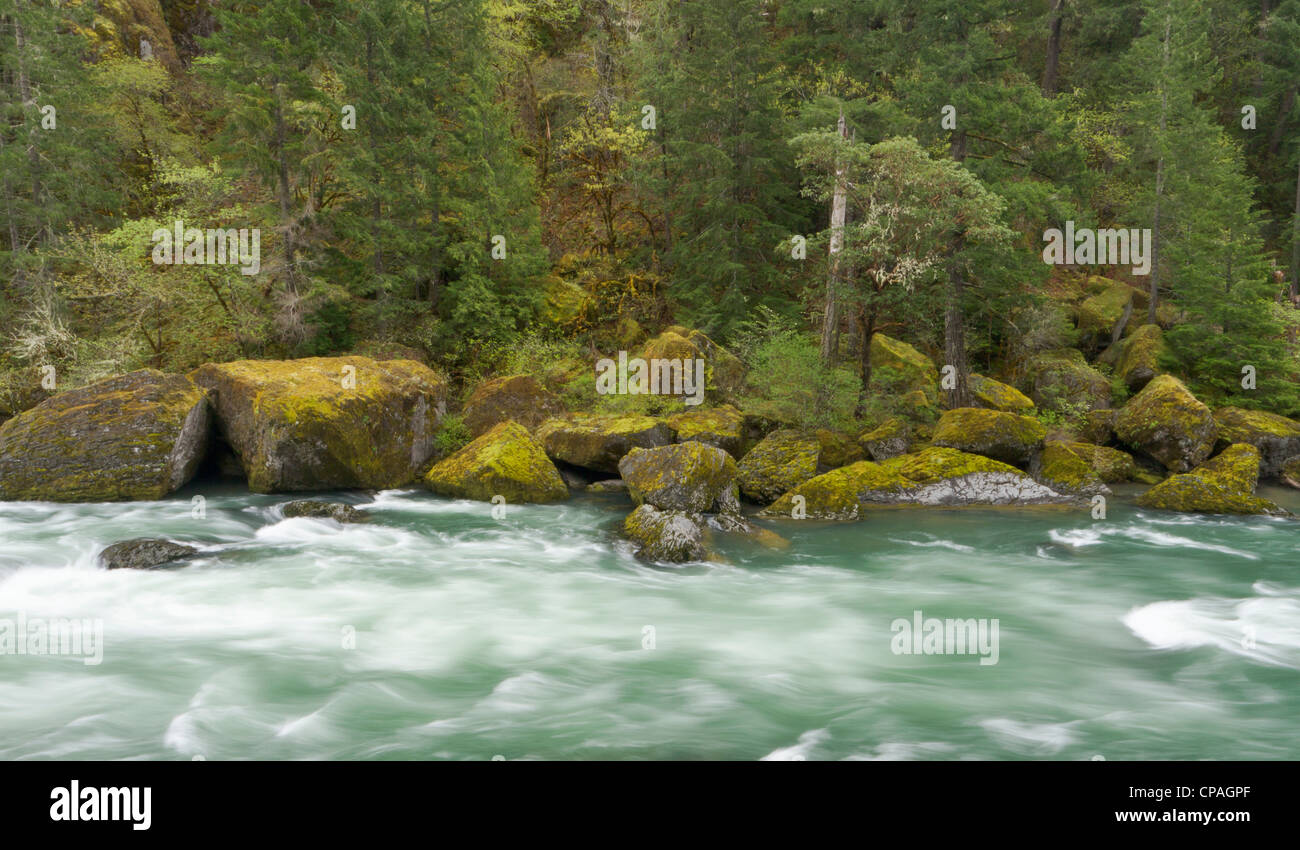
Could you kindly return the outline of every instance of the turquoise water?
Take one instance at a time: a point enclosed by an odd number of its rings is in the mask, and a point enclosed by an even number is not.
[[[558,506],[511,507],[497,520],[488,504],[443,499],[418,490],[336,495],[373,512],[369,525],[279,517],[285,499],[202,485],[160,502],[102,505],[0,504],[0,619],[81,618],[103,621],[103,663],[59,655],[0,655],[0,759],[211,759],[1276,759],[1300,757],[1300,524],[1278,519],[1197,517],[1139,511],[1113,498],[1107,519],[1063,510],[888,510],[852,524],[770,523],[792,542],[784,552],[719,535],[720,563],[659,567],[638,563],[616,533],[629,504],[615,497],[582,497]],[[980,665],[978,655],[895,655],[891,623],[918,610],[928,617],[999,620],[998,663]],[[145,572],[100,570],[94,556],[106,543],[140,535],[202,543],[204,556],[186,569]],[[196,493],[206,498],[205,516],[191,515]]]

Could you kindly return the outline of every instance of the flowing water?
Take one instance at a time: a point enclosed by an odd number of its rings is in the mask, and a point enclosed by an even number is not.
[[[81,505],[0,503],[0,624],[79,617],[103,623],[102,657],[0,654],[0,758],[78,759],[1024,759],[1300,759],[1300,524],[1280,519],[1186,516],[1140,511],[1113,498],[1107,519],[1061,510],[892,510],[853,524],[768,523],[792,542],[784,552],[719,535],[721,562],[667,568],[639,563],[616,533],[629,504],[615,497],[580,497],[560,506],[512,507],[495,519],[489,504],[450,500],[415,490],[332,495],[372,511],[368,525],[279,516],[278,498],[202,484],[161,502]],[[970,654],[896,654],[895,620],[911,621],[918,609],[924,618],[998,620],[997,664]],[[183,570],[105,571],[94,560],[104,544],[137,536],[159,536],[202,545],[202,557]],[[191,498],[201,492],[207,503],[198,517]]]

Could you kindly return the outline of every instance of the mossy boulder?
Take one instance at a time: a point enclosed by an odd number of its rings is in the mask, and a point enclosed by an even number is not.
[[[1044,443],[1042,451],[1035,456],[1031,468],[1034,478],[1057,492],[1086,496],[1111,493],[1109,489],[1085,458],[1073,451],[1069,445],[1060,441],[1051,440]]]
[[[625,519],[623,527],[624,534],[637,545],[636,556],[647,561],[674,563],[704,560],[709,556],[704,544],[704,529],[701,517],[682,511],[662,511],[648,504],[641,504]]]
[[[641,355],[647,362],[657,359],[664,360],[680,360],[685,364],[696,359],[704,360],[705,386],[716,394],[716,400],[734,399],[743,387],[745,369],[741,361],[702,332],[678,326],[671,326],[656,337],[648,341]]]
[[[510,504],[555,502],[569,498],[569,489],[546,453],[524,427],[514,422],[503,422],[450,456],[435,464],[423,479],[432,492],[447,496],[489,501],[499,494]]]
[[[906,453],[910,450],[914,436],[912,427],[903,418],[891,417],[878,426],[865,432],[858,437],[858,443],[870,459],[880,462]]]
[[[1034,402],[1015,387],[978,374],[970,374],[968,384],[977,406],[998,411],[1023,414],[1030,412],[1035,408]]]
[[[817,429],[815,435],[820,446],[819,467],[822,471],[852,464],[867,458],[863,448],[852,436],[827,429]]]
[[[1089,291],[1094,292],[1077,306],[1077,326],[1084,338],[1108,344],[1115,328],[1132,302],[1134,289],[1121,282],[1099,277],[1089,278]]]
[[[1052,409],[1072,408],[1084,411],[1111,407],[1112,392],[1111,383],[1106,376],[1089,365],[1080,351],[1073,349],[1056,349],[1036,354],[1027,365],[1027,373],[1031,389],[1029,395],[1038,407]]]
[[[1069,441],[1062,444],[1086,463],[1101,481],[1107,484],[1138,480],[1139,470],[1132,456],[1121,450],[1080,441]]]
[[[629,495],[636,504],[649,504],[662,510],[698,513],[713,511],[736,514],[739,510],[736,478],[738,473],[736,461],[720,448],[693,441],[648,449],[633,449],[619,461],[619,474],[627,484]]]
[[[209,443],[211,412],[206,392],[186,377],[142,369],[58,394],[0,425],[0,500],[34,500],[68,502],[160,499],[184,485],[198,469]]]
[[[720,448],[734,456],[739,456],[745,442],[744,415],[736,408],[730,405],[721,405],[716,407],[696,408],[670,417],[665,421],[675,431],[677,442],[693,441]]]
[[[1133,334],[1116,344],[1119,348],[1115,364],[1115,373],[1124,381],[1130,392],[1139,392],[1152,379],[1161,372],[1160,361],[1166,352],[1166,346],[1163,340],[1163,333],[1159,326],[1154,324],[1143,324]]]
[[[874,333],[869,344],[869,362],[872,372],[872,385],[879,391],[904,395],[918,391],[929,405],[936,405],[938,398],[938,372],[931,359],[908,343],[887,336],[881,333]]]
[[[428,367],[410,360],[376,361],[359,355],[279,361],[248,360],[205,365],[190,373],[196,383],[213,391],[218,426],[243,466],[251,491],[268,492],[360,488],[392,488],[414,482],[434,452],[434,436],[445,409],[446,383]]]
[[[463,420],[473,437],[479,437],[502,421],[514,421],[531,430],[550,418],[564,413],[563,406],[555,395],[546,389],[532,375],[513,375],[488,380],[478,386],[464,406]]]
[[[367,511],[345,504],[314,500],[297,500],[286,503],[282,508],[282,515],[286,518],[309,518],[330,519],[340,523],[359,523],[369,521],[370,515]]]
[[[742,458],[738,466],[739,489],[747,499],[765,505],[817,475],[821,446],[818,440],[794,430],[784,429],[769,434]]]
[[[575,414],[570,416],[550,419],[537,428],[536,437],[552,459],[592,470],[614,473],[618,471],[619,461],[634,448],[650,448],[669,445],[675,436],[672,428],[662,420],[642,415],[603,415]]]
[[[99,553],[98,558],[100,565],[109,570],[120,569],[154,569],[169,566],[177,567],[198,555],[200,551],[195,547],[166,540],[146,538],[138,538],[109,545]]]
[[[1221,514],[1284,514],[1278,506],[1254,495],[1259,475],[1261,454],[1256,447],[1244,443],[1231,445],[1218,455],[1187,473],[1173,475],[1139,496],[1137,504],[1143,507],[1176,511]]]
[[[553,278],[543,288],[542,318],[551,326],[562,326],[575,322],[582,316],[589,298],[588,293],[580,285],[558,278]]]
[[[956,408],[944,412],[933,434],[932,442],[935,446],[953,448],[1010,463],[1026,463],[1041,446],[1047,432],[1046,427],[1034,418],[1011,413],[977,408]]]
[[[1225,406],[1213,412],[1218,428],[1218,441],[1225,444],[1244,443],[1252,445],[1259,449],[1261,454],[1261,477],[1270,479],[1279,477],[1286,462],[1293,457],[1300,456],[1300,422],[1272,413]]]
[[[1078,434],[1084,441],[1100,445],[1109,444],[1115,440],[1114,426],[1118,411],[1111,409],[1099,409],[1086,412],[1079,427]]]
[[[150,55],[172,73],[180,73],[182,66],[164,13],[162,0],[99,0],[95,16],[87,37],[100,54],[107,57],[142,58],[142,41],[148,41]]]
[[[1209,408],[1198,400],[1176,377],[1161,374],[1148,383],[1141,392],[1130,400],[1117,416],[1115,426],[1117,436],[1123,443],[1148,455],[1161,463],[1171,472],[1179,473],[1188,471],[1209,457],[1215,443],[1217,428]]]
[[[860,518],[863,507],[870,503],[890,503],[914,483],[900,474],[872,461],[861,461],[811,478],[783,495],[761,512],[765,516],[801,519],[851,520]]]
[[[1284,463],[1282,468],[1279,473],[1279,477],[1282,482],[1294,488],[1300,489],[1300,457],[1295,457],[1290,459]]]

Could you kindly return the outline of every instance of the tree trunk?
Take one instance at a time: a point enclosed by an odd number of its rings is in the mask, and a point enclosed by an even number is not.
[[[1298,89],[1293,84],[1285,93],[1270,140],[1269,151],[1269,156],[1274,157],[1278,154],[1285,132],[1285,128],[1290,114],[1295,104]]]
[[[1300,302],[1300,163],[1298,163],[1296,186],[1296,195],[1293,222],[1290,292],[1293,305]]]
[[[1049,30],[1045,68],[1042,86],[1043,95],[1050,98],[1055,96],[1057,88],[1064,0],[1053,0]]]
[[[845,224],[847,208],[847,165],[842,162],[836,162],[836,181],[833,193],[831,217],[831,233],[829,249],[829,270],[826,287],[825,306],[822,332],[821,353],[823,363],[833,365],[837,356],[838,340],[837,292],[841,271],[841,254],[843,249]],[[838,132],[841,139],[847,139],[847,125],[842,111],[838,123]]]
[[[867,403],[870,396],[870,383],[872,374],[869,351],[869,341],[874,332],[876,321],[876,312],[874,308],[860,307],[856,318],[857,336],[860,341],[858,352],[861,378],[859,398],[855,413],[860,417],[865,413]]]
[[[287,130],[284,112],[283,95],[281,86],[278,82],[274,84],[275,90],[274,124],[275,130],[275,152],[277,159],[277,201],[284,228],[284,252],[288,284],[291,291],[296,293],[295,266],[296,259],[295,236],[294,232],[296,225],[291,219],[291,194],[289,180],[289,169],[286,150],[287,142]]]
[[[953,408],[972,406],[968,382],[968,367],[964,331],[964,281],[956,258],[962,247],[962,237],[957,237],[954,241],[949,268],[947,302],[945,317],[944,344],[946,365],[953,367],[954,388],[948,391],[948,407]]]
[[[1170,58],[1171,19],[1167,16],[1165,20],[1161,84],[1161,112],[1159,117],[1158,154],[1155,198],[1153,216],[1151,268],[1149,287],[1149,302],[1147,323],[1156,324],[1157,308],[1159,293],[1159,265],[1161,234],[1160,223],[1164,184],[1164,152],[1166,141],[1168,102],[1167,77]]]

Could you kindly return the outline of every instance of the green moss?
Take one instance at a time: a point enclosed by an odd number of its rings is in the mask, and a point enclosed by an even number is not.
[[[647,503],[664,510],[698,513],[716,509],[722,512],[736,513],[739,507],[736,494],[737,465],[733,458],[721,449],[695,441],[646,449],[634,448],[619,463],[620,475],[627,485],[630,497],[637,504]]]
[[[1187,473],[1174,475],[1142,494],[1136,502],[1143,507],[1179,511],[1221,514],[1278,514],[1283,512],[1275,504],[1254,495],[1258,479],[1260,463],[1260,450],[1246,444],[1234,444],[1215,457]]]
[[[675,431],[677,442],[696,441],[721,448],[733,454],[738,454],[742,442],[743,414],[732,405],[721,405],[716,407],[696,408],[667,418],[666,422]]]
[[[911,486],[912,482],[896,471],[870,461],[862,461],[812,478],[778,499],[764,511],[762,515],[789,518],[796,516],[796,497],[802,497],[806,518],[843,520],[859,518],[863,503],[884,501]]]
[[[1173,472],[1182,472],[1192,468],[1210,455],[1216,436],[1216,426],[1209,409],[1194,397],[1178,379],[1168,375],[1160,375],[1150,381],[1140,393],[1128,402],[1116,418],[1115,431],[1121,441],[1152,456]]]
[[[1003,412],[1024,413],[1032,411],[1035,406],[1031,399],[1012,386],[977,374],[970,374],[969,386],[979,406]]]
[[[1122,316],[1133,295],[1133,288],[1121,282],[1095,277],[1089,279],[1089,289],[1097,292],[1082,302],[1078,307],[1078,327],[1080,331],[1098,336],[1109,336]]]
[[[425,476],[425,483],[433,491],[442,495],[488,501],[499,494],[509,503],[541,503],[558,501],[568,498],[568,490],[554,465],[524,427],[514,422],[503,422],[449,457],[434,465]]]
[[[544,388],[534,376],[525,373],[495,378],[481,383],[466,402],[463,415],[465,423],[474,437],[481,436],[501,421],[515,421],[530,429],[535,428],[548,418],[561,414],[564,410],[556,396]]]
[[[953,448],[1012,463],[1027,461],[1035,449],[1041,445],[1047,431],[1044,425],[1030,417],[979,408],[957,408],[943,412],[931,442],[936,446]]]
[[[878,372],[892,378],[888,383],[897,385],[885,389],[901,393],[920,392],[928,405],[936,404],[938,396],[938,373],[932,361],[925,355],[909,344],[877,332],[872,336],[869,346],[869,360],[873,374],[873,383],[880,383]]]
[[[1132,456],[1120,450],[1085,442],[1072,441],[1065,444],[1069,450],[1084,461],[1099,478],[1103,482],[1108,484],[1134,480],[1138,473],[1138,468]]]
[[[1120,377],[1131,392],[1139,391],[1160,372],[1160,360],[1167,355],[1167,348],[1163,340],[1163,333],[1157,324],[1143,324],[1134,333],[1117,344],[1120,348],[1115,367],[1116,375]]]
[[[1260,437],[1300,438],[1300,422],[1273,413],[1230,407],[1225,407],[1214,411],[1214,417],[1219,429],[1219,437],[1231,443],[1244,442],[1254,444]]]
[[[1030,397],[1038,407],[1064,411],[1071,409],[1085,411],[1110,407],[1112,394],[1110,380],[1088,364],[1080,351],[1073,349],[1055,349],[1037,354],[1028,365],[1027,371],[1031,386]]]
[[[549,420],[537,428],[536,437],[551,458],[582,467],[607,472],[617,472],[619,460],[632,449],[668,445],[672,440],[674,433],[669,425],[659,419],[638,414],[626,415],[596,415],[577,414]]]
[[[1103,492],[1108,492],[1102,480],[1089,463],[1080,454],[1073,451],[1072,446],[1058,441],[1047,441],[1038,460],[1038,468],[1036,478],[1059,492],[1090,495]]]
[[[865,432],[858,437],[858,443],[870,458],[878,462],[906,453],[912,445],[913,429],[904,419],[897,417],[891,417],[875,428]]]
[[[1020,471],[1011,465],[983,456],[945,447],[928,447],[919,452],[898,457],[884,462],[882,467],[919,484],[928,484],[978,473],[1008,473],[1020,475]]]
[[[760,504],[769,504],[783,494],[799,486],[816,475],[821,449],[819,442],[794,430],[773,431],[744,456],[738,467],[738,475],[741,492],[749,499]]]

